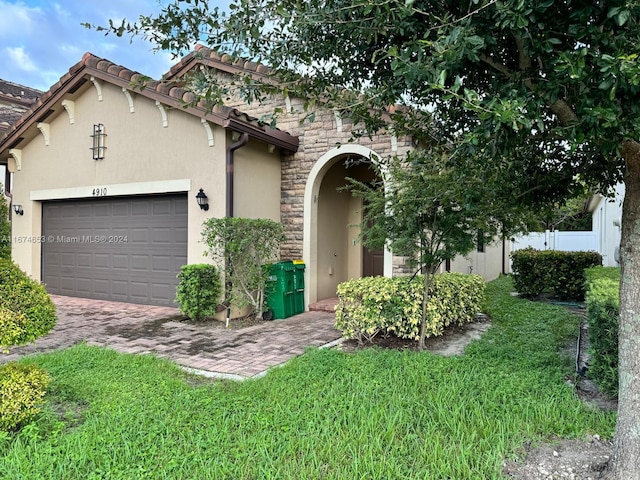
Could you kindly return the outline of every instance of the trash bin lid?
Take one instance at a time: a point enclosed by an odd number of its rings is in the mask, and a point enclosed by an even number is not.
[[[272,264],[271,268],[271,272],[278,271],[287,271],[294,270],[294,266],[292,261],[281,261],[273,264]]]

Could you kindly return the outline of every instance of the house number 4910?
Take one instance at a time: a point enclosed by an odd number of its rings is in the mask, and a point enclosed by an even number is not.
[[[107,194],[107,188],[105,187],[98,187],[93,189],[92,194],[94,197],[99,196],[106,196]]]

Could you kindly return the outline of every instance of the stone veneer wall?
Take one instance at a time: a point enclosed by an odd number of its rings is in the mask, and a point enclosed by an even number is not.
[[[288,112],[278,116],[277,128],[299,137],[300,145],[298,152],[292,155],[285,155],[282,164],[282,174],[281,221],[286,227],[286,240],[281,248],[281,257],[289,259],[302,258],[303,242],[304,193],[311,169],[322,155],[341,144],[349,143],[354,125],[346,117],[339,121],[333,111],[320,109],[316,111],[314,120],[301,122],[307,113],[303,109],[303,99],[291,99],[287,102],[282,96],[268,103],[248,105],[238,98],[225,104],[247,114],[259,118],[264,115],[271,114],[276,107]],[[356,143],[370,149],[382,158],[397,155],[404,155],[411,147],[410,139],[398,139],[394,141],[390,135],[376,135],[371,138],[358,138]],[[394,261],[394,273],[404,273],[403,261],[397,257]],[[219,78],[224,79],[229,77],[219,72]]]

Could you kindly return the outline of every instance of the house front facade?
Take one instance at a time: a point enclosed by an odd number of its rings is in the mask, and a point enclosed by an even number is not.
[[[131,87],[141,75],[88,53],[0,139],[0,161],[11,173],[7,192],[12,204],[12,254],[15,261],[31,276],[45,283],[50,293],[146,304],[173,305],[177,273],[182,264],[209,262],[201,236],[202,223],[208,218],[229,216],[270,219],[284,223],[288,240],[282,245],[281,258],[305,260],[305,305],[334,296],[338,284],[353,277],[406,273],[403,260],[388,251],[367,251],[357,240],[362,204],[342,188],[349,177],[368,182],[376,176],[376,159],[407,153],[412,141],[384,134],[350,143],[352,126],[348,119],[328,110],[317,112],[314,122],[301,123],[303,101],[281,97],[265,105],[247,105],[239,102],[210,110],[199,104],[194,106],[192,93],[170,83],[146,81],[143,89]],[[259,68],[248,62],[235,62],[201,47],[180,61],[166,77],[173,81],[193,68],[209,68],[223,76]],[[501,243],[452,262],[455,270],[482,274],[488,279],[497,276],[508,253]],[[287,112],[272,129],[256,119],[276,106]],[[200,190],[207,196],[208,209],[203,209],[195,199]]]

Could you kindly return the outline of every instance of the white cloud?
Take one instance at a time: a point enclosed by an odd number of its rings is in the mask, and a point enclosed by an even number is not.
[[[0,39],[9,38],[14,35],[19,34],[23,35],[25,31],[30,32],[34,31],[34,26],[39,20],[43,13],[41,7],[30,7],[21,2],[8,2],[0,0],[0,11],[3,13],[0,16]]]
[[[8,58],[17,68],[26,72],[33,72],[37,70],[36,66],[29,56],[22,47],[8,47],[4,49]]]

